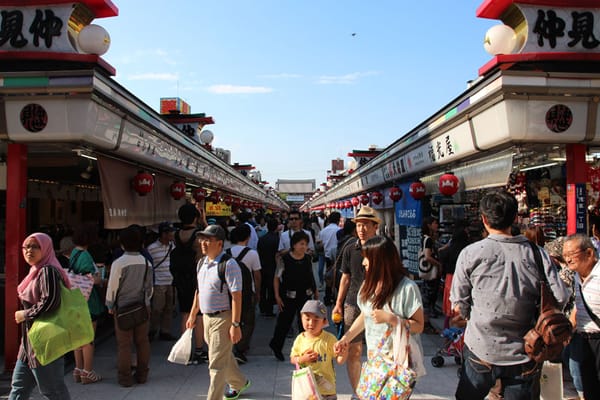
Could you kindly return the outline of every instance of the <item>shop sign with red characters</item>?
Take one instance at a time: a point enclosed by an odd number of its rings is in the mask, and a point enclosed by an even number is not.
[[[93,18],[118,15],[118,11],[111,1],[85,0],[70,3],[63,1],[57,1],[55,5],[50,1],[37,1],[33,0],[24,5],[19,1],[5,1],[0,7],[0,50],[14,52],[56,52],[82,54],[104,54],[110,46],[110,37],[105,29],[98,25],[90,24]]]

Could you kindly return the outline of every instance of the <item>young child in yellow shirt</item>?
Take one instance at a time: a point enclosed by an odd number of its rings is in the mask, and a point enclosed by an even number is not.
[[[336,380],[333,362],[334,356],[339,364],[345,363],[346,354],[336,354],[334,350],[334,345],[337,341],[336,336],[322,329],[328,326],[327,309],[325,305],[319,300],[308,300],[301,310],[301,318],[304,331],[297,336],[291,349],[290,362],[295,365],[297,364],[301,367],[310,367],[315,377],[318,390],[324,400],[336,400]]]

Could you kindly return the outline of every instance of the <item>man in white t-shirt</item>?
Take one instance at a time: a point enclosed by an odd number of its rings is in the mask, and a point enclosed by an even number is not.
[[[249,248],[248,243],[251,236],[251,228],[246,224],[243,224],[233,229],[230,234],[230,238],[232,245],[227,251],[231,256],[235,258],[241,268],[245,267],[251,272],[252,278],[252,288],[254,295],[251,304],[243,303],[240,322],[242,337],[240,341],[234,345],[234,355],[239,364],[243,364],[247,362],[246,353],[249,349],[255,325],[255,305],[259,302],[261,282],[261,265],[259,255],[257,251]]]
[[[327,225],[320,231],[320,238],[323,244],[326,267],[325,279],[326,283],[326,288],[324,302],[327,305],[332,305],[334,301],[333,296],[333,265],[336,259],[337,253],[337,246],[338,242],[337,237],[337,233],[340,229],[339,224],[341,216],[339,212],[334,211],[330,213],[329,217],[327,219]]]
[[[309,236],[308,253],[313,254],[315,250],[314,243],[311,232],[305,229],[302,229],[302,225],[303,223],[300,212],[296,210],[289,211],[288,224],[288,230],[281,232],[280,239],[278,251],[279,257],[290,251],[290,244],[292,235],[298,231],[302,230]]]

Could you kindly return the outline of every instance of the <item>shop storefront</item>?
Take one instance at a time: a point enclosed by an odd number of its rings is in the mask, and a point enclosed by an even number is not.
[[[405,200],[409,195],[421,205],[416,208],[402,200],[393,203],[384,195],[383,212],[393,207],[396,227],[393,231],[398,245],[402,250],[405,263],[413,273],[417,271],[414,246],[420,244],[420,218],[411,219],[410,215],[433,215],[440,219],[443,235],[449,235],[456,220],[467,219],[476,231],[479,219],[477,205],[483,191],[493,189],[507,189],[513,192],[519,201],[519,221],[523,226],[540,225],[549,238],[577,232],[586,232],[587,207],[598,207],[598,185],[590,185],[589,167],[597,168],[592,159],[600,142],[600,76],[597,72],[600,64],[600,42],[590,42],[585,46],[578,40],[569,41],[569,35],[553,37],[557,46],[550,46],[547,38],[534,29],[550,14],[571,20],[575,11],[588,13],[600,21],[600,8],[588,1],[555,1],[525,2],[507,1],[485,1],[478,10],[478,16],[503,20],[502,30],[510,29],[513,34],[510,54],[498,54],[480,70],[480,77],[463,93],[413,130],[402,136],[374,158],[312,202],[313,207],[375,192],[385,193],[395,187],[401,188]],[[447,173],[453,173],[454,179],[444,179]],[[592,31],[598,38],[598,25]]]
[[[21,242],[28,233],[42,230],[59,237],[61,233],[83,222],[93,221],[106,230],[119,230],[131,224],[151,226],[164,221],[177,221],[177,208],[187,201],[203,203],[208,196],[218,204],[226,197],[254,207],[279,209],[287,207],[280,199],[242,175],[195,139],[171,123],[112,79],[116,71],[99,56],[108,49],[109,40],[103,29],[89,28],[94,18],[116,16],[119,11],[110,0],[91,0],[78,2],[56,1],[1,2],[2,18],[11,18],[14,36],[0,44],[0,143],[2,196],[4,243],[0,243],[6,262],[0,270],[5,286],[4,328],[6,369],[12,369],[18,347],[18,331],[11,318],[17,308],[16,285],[27,274],[20,250]],[[52,19],[56,32],[33,30],[44,16]]]

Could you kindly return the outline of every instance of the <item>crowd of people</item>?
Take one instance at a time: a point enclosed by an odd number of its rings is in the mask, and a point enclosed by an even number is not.
[[[556,301],[572,320],[574,335],[563,353],[581,400],[600,398],[600,274],[598,267],[598,239],[578,233],[546,243],[539,229],[526,229],[522,235],[514,230],[518,204],[512,195],[502,192],[489,192],[479,203],[485,238],[474,242],[468,232],[469,221],[458,221],[449,243],[438,247],[438,220],[426,216],[423,221],[423,258],[438,271],[429,279],[421,281],[403,266],[402,257],[393,239],[381,234],[379,212],[368,206],[361,207],[353,218],[343,221],[339,212],[308,215],[295,210],[267,215],[242,212],[235,218],[206,218],[202,208],[187,203],[178,210],[178,223],[163,222],[152,232],[134,224],[119,232],[118,246],[101,254],[94,249],[98,236],[97,228],[86,223],[58,241],[41,232],[28,236],[23,243],[23,255],[31,270],[17,290],[24,309],[15,312],[15,321],[22,326],[23,339],[12,381],[11,399],[27,398],[36,386],[48,399],[69,399],[62,372],[63,358],[42,367],[28,343],[27,332],[35,318],[59,307],[59,283],[72,286],[66,271],[94,276],[94,287],[87,303],[94,325],[104,314],[113,318],[117,349],[117,381],[122,387],[145,383],[149,377],[150,346],[153,340],[175,341],[184,330],[194,328],[196,346],[192,359],[197,363],[207,363],[210,378],[207,399],[236,399],[252,385],[238,366],[248,362],[257,310],[263,318],[277,318],[269,345],[276,359],[312,369],[320,395],[329,400],[337,398],[333,361],[346,365],[354,400],[361,376],[363,343],[370,358],[375,351],[392,352],[392,340],[385,335],[389,327],[406,326],[418,345],[420,333],[437,333],[428,320],[438,315],[438,298],[441,294],[445,326],[456,325],[465,327],[462,372],[456,392],[456,399],[504,398],[509,399],[539,398],[541,365],[526,355],[522,338],[535,321],[539,302],[539,276],[531,243],[539,246],[544,272]],[[75,350],[74,381],[90,385],[103,379],[93,368],[94,347],[93,342]],[[139,303],[145,305],[147,319],[125,330],[116,317],[120,309]],[[325,330],[332,315],[342,319],[336,336]],[[182,318],[180,332],[171,332],[175,303]],[[284,342],[295,332],[291,354],[283,354]],[[132,368],[132,344],[138,360]]]

